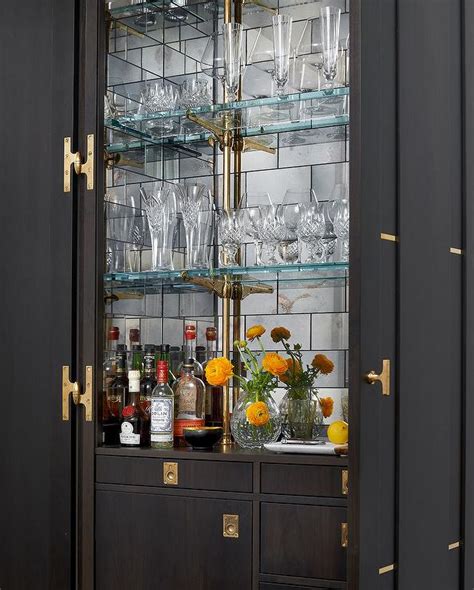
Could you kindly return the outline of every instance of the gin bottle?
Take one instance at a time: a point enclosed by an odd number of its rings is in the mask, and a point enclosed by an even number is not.
[[[152,393],[150,413],[150,432],[151,448],[164,449],[173,448],[174,432],[174,396],[173,391],[168,384],[169,373],[168,362],[159,360],[157,364],[157,384]]]

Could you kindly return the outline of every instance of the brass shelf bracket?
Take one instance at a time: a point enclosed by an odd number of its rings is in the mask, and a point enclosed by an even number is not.
[[[69,421],[70,417],[69,404],[69,397],[71,394],[74,405],[83,405],[85,409],[85,418],[86,422],[92,422],[92,403],[93,381],[93,370],[92,366],[86,366],[86,386],[83,395],[80,391],[80,384],[77,382],[70,382],[70,370],[69,366],[62,366],[62,417],[63,421]]]
[[[219,298],[239,301],[252,294],[266,294],[273,293],[273,287],[268,285],[259,284],[251,285],[244,285],[238,281],[230,281],[226,278],[210,278],[197,276],[192,278],[186,271],[181,274],[183,281],[203,287],[216,294]]]
[[[365,375],[365,379],[369,384],[373,385],[377,382],[380,382],[382,387],[382,393],[385,397],[390,395],[390,376],[391,372],[390,367],[390,360],[384,358],[383,363],[382,373],[378,374],[373,370]]]
[[[93,134],[89,134],[87,137],[87,160],[83,163],[80,151],[74,152],[71,151],[71,138],[69,137],[64,138],[64,192],[71,192],[71,166],[74,166],[74,171],[78,176],[82,174],[86,175],[87,181],[87,190],[94,190],[94,157],[95,139]]]

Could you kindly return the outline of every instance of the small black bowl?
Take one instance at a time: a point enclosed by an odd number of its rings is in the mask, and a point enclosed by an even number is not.
[[[213,446],[221,440],[223,433],[223,427],[185,427],[183,429],[185,441],[192,446],[193,450],[211,450]]]

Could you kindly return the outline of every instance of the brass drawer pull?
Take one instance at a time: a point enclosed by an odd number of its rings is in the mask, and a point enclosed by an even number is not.
[[[239,515],[223,514],[223,537],[228,538],[239,538]]]
[[[341,523],[341,547],[343,548],[347,548],[348,546],[348,523]]]
[[[163,462],[163,481],[164,485],[178,485],[178,463],[174,462]]]
[[[343,468],[342,473],[342,495],[343,495],[347,496],[349,491],[348,474],[348,470]]]

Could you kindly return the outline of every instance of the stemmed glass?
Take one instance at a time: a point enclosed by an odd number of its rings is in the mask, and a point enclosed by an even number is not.
[[[210,204],[209,193],[206,186],[202,184],[185,184],[179,183],[175,185],[177,194],[179,209],[182,214],[186,237],[186,264],[187,268],[192,268],[194,236],[195,231],[198,223],[199,213],[204,210],[210,210]]]
[[[306,204],[317,203],[316,193],[313,189],[305,190],[300,190],[288,189],[285,194],[282,204],[283,214],[283,218],[286,230],[285,240],[280,243],[279,250],[281,256],[284,261],[288,263],[296,262],[301,263],[301,249],[298,242],[297,229],[301,214],[302,209]]]
[[[334,7],[326,6],[321,9],[321,16],[320,20],[321,26],[321,35],[323,55],[322,69],[328,86],[330,88],[337,74],[337,65],[339,54],[339,41],[340,25],[341,9]]]
[[[278,97],[283,94],[289,78],[289,65],[291,41],[292,17],[285,15],[274,15],[272,19],[273,29],[274,59],[274,66],[273,77],[276,87],[275,92]]]
[[[296,232],[299,242],[301,260],[301,252],[303,244],[308,244],[308,252],[306,262],[314,263],[320,261],[323,255],[322,239],[326,230],[325,218],[322,206],[318,203],[304,204],[300,208],[300,216],[298,220]]]
[[[140,266],[141,252],[143,248],[145,239],[145,217],[141,214],[134,217],[130,228],[128,252],[127,253],[127,270],[131,272],[140,272]]]
[[[172,250],[174,233],[176,226],[176,200],[174,191],[160,183],[153,183],[152,187],[146,191],[143,187],[140,189],[143,205],[146,213],[151,236],[152,248],[152,259],[151,270],[155,271],[163,269],[173,270]]]
[[[248,223],[247,230],[247,234],[254,242],[255,246],[256,260],[255,264],[259,266],[264,264],[262,260],[262,253],[261,224],[262,220],[261,213],[261,209],[272,205],[272,202],[269,193],[265,192],[260,192],[258,193],[246,193],[242,198],[241,207],[247,211],[247,217]]]
[[[334,231],[341,244],[341,262],[347,262],[349,258],[349,199],[342,199],[335,202],[334,227]]]
[[[222,246],[222,250],[220,260],[222,266],[227,267],[238,266],[237,254],[240,247],[244,241],[246,233],[247,211],[244,209],[235,209],[228,211],[223,210],[219,213],[218,222],[218,234],[219,240]]]
[[[259,211],[260,217],[259,221],[260,231],[260,236],[266,255],[268,264],[278,264],[278,260],[276,256],[277,247],[284,238],[286,234],[286,230],[283,218],[283,211],[281,205],[270,205],[268,206],[260,207]]]
[[[337,238],[334,232],[335,201],[327,201],[322,204],[325,217],[326,230],[322,239],[323,251],[323,257],[325,262],[329,262],[335,251],[336,241]]]

